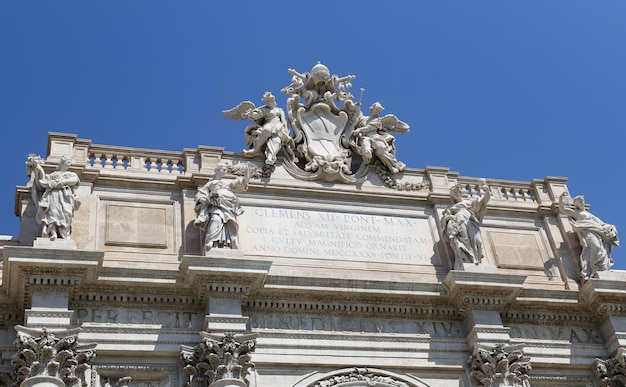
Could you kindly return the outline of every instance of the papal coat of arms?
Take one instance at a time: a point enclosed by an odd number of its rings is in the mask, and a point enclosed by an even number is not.
[[[222,111],[226,117],[240,120],[248,119],[253,122],[244,131],[248,148],[242,152],[247,158],[264,157],[265,170],[273,170],[279,152],[283,151],[286,156],[284,166],[292,174],[301,179],[355,183],[365,178],[369,166],[376,163],[390,174],[396,174],[404,170],[405,164],[396,159],[395,134],[408,132],[409,126],[390,114],[380,117],[383,107],[378,101],[370,107],[368,116],[361,113],[361,101],[354,101],[354,97],[348,90],[355,75],[340,76],[332,75],[327,67],[318,62],[309,72],[300,73],[292,69],[287,70],[292,76],[292,82],[280,91],[288,96],[286,114],[282,108],[278,107],[274,95],[267,91],[263,96],[264,106],[258,107],[246,100],[230,110]]]

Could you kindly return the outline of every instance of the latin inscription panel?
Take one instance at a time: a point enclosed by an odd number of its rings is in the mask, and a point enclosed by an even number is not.
[[[406,334],[425,335],[440,338],[462,338],[466,336],[461,323],[456,321],[438,321],[403,319],[376,318],[303,315],[275,314],[271,313],[250,313],[250,327],[254,330],[258,329],[265,330],[299,331],[334,332],[394,334]]]
[[[244,214],[239,216],[240,247],[246,255],[253,255],[310,258],[335,259],[389,263],[424,264],[440,264],[434,252],[434,243],[428,218],[399,217],[275,208],[266,208],[246,206]]]

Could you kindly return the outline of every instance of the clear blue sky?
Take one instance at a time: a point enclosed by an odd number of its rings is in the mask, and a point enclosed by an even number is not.
[[[397,136],[398,159],[415,169],[431,165],[444,166],[467,176],[527,181],[548,176],[567,176],[572,195],[584,194],[594,214],[615,225],[626,240],[626,208],[618,203],[624,191],[626,107],[626,1],[322,1],[310,2],[288,1],[5,1],[0,4],[0,112],[2,177],[0,185],[0,234],[17,235],[19,221],[13,214],[15,186],[28,183],[24,162],[28,153],[45,155],[48,131],[74,133],[97,144],[130,146],[177,151],[202,145],[224,146],[230,152],[244,148],[243,123],[222,118],[221,111],[249,99],[260,105],[263,91],[272,91],[283,106],[286,98],[278,91],[290,82],[288,67],[306,72],[319,60],[339,75],[354,74],[353,93],[365,87],[364,106],[380,100],[386,110],[411,125],[411,133]],[[616,268],[626,268],[626,247],[615,249]]]

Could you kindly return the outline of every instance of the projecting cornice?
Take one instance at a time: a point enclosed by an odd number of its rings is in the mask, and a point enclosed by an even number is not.
[[[210,256],[183,256],[180,266],[180,272],[184,279],[186,286],[191,287],[200,298],[208,297],[208,294],[218,294],[222,297],[242,297],[248,294],[252,289],[262,287],[271,266],[271,261],[243,259],[243,255],[239,250],[218,249],[211,251]]]
[[[28,304],[32,288],[36,286],[40,288],[53,287],[68,287],[74,290],[82,283],[95,281],[104,257],[104,252],[99,251],[65,250],[26,247],[6,246],[4,250],[3,287],[9,299],[15,299],[21,308]]]
[[[581,288],[581,294],[586,303],[588,309],[598,317],[618,316],[622,317],[626,317],[626,282],[624,282],[625,276],[623,272],[600,271],[597,278],[591,278],[585,281]]]
[[[500,311],[513,301],[522,290],[526,276],[522,275],[497,274],[493,273],[475,272],[471,272],[452,270],[442,282],[448,291],[448,298],[461,310],[476,309]]]

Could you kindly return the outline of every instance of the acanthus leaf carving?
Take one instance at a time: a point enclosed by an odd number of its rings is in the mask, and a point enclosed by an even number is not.
[[[530,362],[530,358],[524,355],[521,346],[512,346],[508,347],[503,344],[499,344],[489,347],[476,343],[473,354],[468,361],[471,375],[478,381],[479,386],[490,387],[502,387],[506,386],[523,387],[530,387],[529,377],[528,374],[532,369]]]
[[[594,373],[602,387],[622,387],[626,386],[626,349],[621,347],[617,351],[615,357],[604,360],[597,358],[594,362]]]
[[[181,358],[184,363],[184,372],[189,378],[183,387],[210,386],[214,383],[226,379],[239,381],[247,386],[247,378],[255,366],[251,361],[251,356],[255,349],[256,343],[255,334],[236,335],[231,332],[227,332],[222,335],[212,335],[202,331],[203,338],[200,344],[193,347],[181,345]]]
[[[95,344],[79,346],[78,341],[77,330],[67,331],[59,333],[69,333],[66,337],[58,338],[55,333],[44,328],[36,334],[32,329],[16,326],[17,336],[15,343],[17,351],[12,360],[13,370],[12,377],[16,385],[20,385],[23,381],[32,377],[43,376],[57,378],[63,381],[66,386],[86,386],[85,377],[85,371],[89,369],[91,360],[95,357]]]

